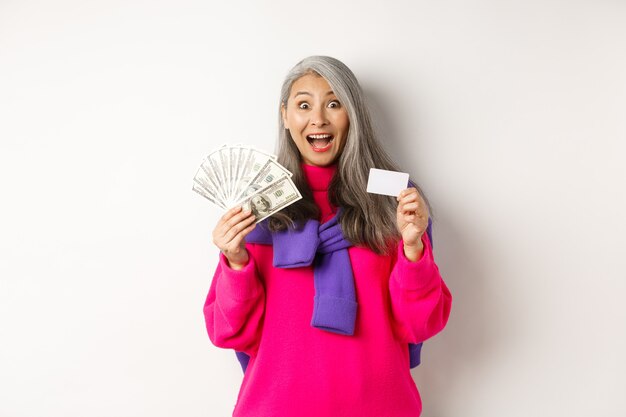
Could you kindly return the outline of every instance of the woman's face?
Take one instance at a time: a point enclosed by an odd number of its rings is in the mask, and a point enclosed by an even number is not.
[[[304,163],[317,166],[327,166],[334,163],[343,150],[348,132],[349,122],[347,111],[338,100],[325,79],[315,74],[307,74],[296,80],[292,85],[287,104],[281,107],[281,111],[284,125],[289,131],[299,151]]]

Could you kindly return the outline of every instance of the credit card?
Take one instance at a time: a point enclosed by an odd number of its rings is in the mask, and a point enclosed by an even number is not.
[[[402,190],[408,188],[409,174],[400,172],[384,170],[372,168],[370,170],[367,187],[367,192],[377,194],[387,195],[397,197]]]

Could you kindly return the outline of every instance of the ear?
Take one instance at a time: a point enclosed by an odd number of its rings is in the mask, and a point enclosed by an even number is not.
[[[288,125],[288,121],[287,117],[286,110],[284,103],[281,103],[281,113],[284,126],[287,129],[289,129]]]

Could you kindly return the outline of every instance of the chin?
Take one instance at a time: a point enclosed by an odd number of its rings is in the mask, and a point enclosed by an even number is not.
[[[332,165],[335,161],[336,163],[336,158],[332,157],[333,158],[307,158],[308,162],[304,162],[310,165],[321,166],[325,166]]]

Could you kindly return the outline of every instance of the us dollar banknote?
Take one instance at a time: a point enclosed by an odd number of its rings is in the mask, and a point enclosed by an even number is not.
[[[253,178],[245,182],[245,187],[241,192],[241,194],[235,197],[236,201],[253,194],[262,188],[271,184],[286,176],[291,178],[291,173],[284,168],[274,160],[270,159],[266,161]]]
[[[275,161],[275,156],[253,149],[246,149],[244,152],[244,157],[241,161],[241,165],[239,170],[234,193],[235,201],[237,197],[244,196],[249,193],[248,188],[253,179],[257,176],[258,172],[265,166],[268,161]]]
[[[244,210],[247,209],[251,210],[255,217],[255,223],[259,222],[288,206],[301,199],[302,195],[288,176],[284,176],[276,181],[239,201],[237,204],[242,206]]]
[[[238,144],[234,145],[225,145],[209,153],[202,162],[197,170],[193,180],[192,190],[220,208],[227,209],[245,201],[254,206],[258,215],[267,211],[264,207],[271,207],[270,212],[267,216],[261,216],[259,221],[302,198],[295,184],[291,181],[292,173],[277,162],[276,156],[254,148]],[[273,184],[279,184],[278,188],[273,188],[270,196],[260,195],[268,190]]]

